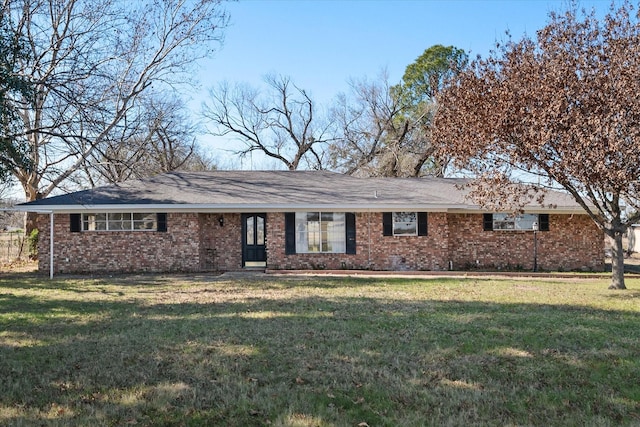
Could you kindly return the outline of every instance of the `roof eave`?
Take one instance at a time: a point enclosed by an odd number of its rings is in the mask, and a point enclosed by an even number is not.
[[[23,205],[15,206],[14,210],[23,212],[46,213],[119,212],[188,212],[211,213],[250,213],[273,212],[318,211],[380,212],[401,211],[445,212],[454,213],[471,213],[490,212],[476,205],[452,204],[412,204],[408,203],[352,204],[340,204],[302,203],[300,204],[107,204],[85,205],[39,205],[35,206]],[[560,206],[553,208],[547,208],[536,206],[524,207],[525,213],[586,214],[582,207]]]

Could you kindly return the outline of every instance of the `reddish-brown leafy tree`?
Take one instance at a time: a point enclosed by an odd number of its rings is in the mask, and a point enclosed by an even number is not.
[[[549,186],[565,188],[612,241],[612,288],[625,289],[622,235],[630,224],[640,219],[640,62],[640,26],[637,13],[631,4],[625,3],[616,9],[612,8],[604,19],[598,20],[594,14],[572,10],[562,14],[551,14],[549,24],[538,32],[535,39],[528,37],[500,46],[486,59],[473,62],[455,84],[440,94],[436,123],[435,137],[456,159],[456,165],[473,171],[479,179],[476,194],[483,203],[495,203],[497,197],[506,197],[513,186],[490,187],[492,182],[525,181],[532,177]],[[511,193],[521,199],[523,194]]]

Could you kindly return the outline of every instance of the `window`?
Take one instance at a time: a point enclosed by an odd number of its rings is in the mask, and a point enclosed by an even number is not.
[[[321,212],[297,212],[295,215],[295,249],[296,253],[346,253],[346,232],[345,213]]]
[[[131,213],[111,213],[106,215],[107,217],[106,224],[108,230],[116,231],[125,230],[132,230],[132,217]]]
[[[82,231],[129,231],[133,230],[140,231],[160,231],[158,225],[158,216],[162,214],[148,213],[88,213],[81,216]]]
[[[333,253],[356,254],[356,214],[349,212],[341,213],[295,212],[285,212],[284,216],[285,230],[285,254],[290,255],[298,253]]]
[[[393,212],[392,215],[393,227],[392,231],[394,236],[417,236],[417,212]]]
[[[82,214],[82,231],[98,231],[107,230],[107,213],[99,213],[97,214]]]
[[[133,230],[154,230],[158,229],[157,220],[157,215],[152,213],[133,213],[132,220]]]
[[[484,223],[484,230],[509,231],[534,231],[534,223],[540,231],[548,231],[548,214],[523,214],[517,215],[506,213],[495,213],[491,214],[485,214]]]
[[[427,212],[383,212],[383,236],[427,236]]]

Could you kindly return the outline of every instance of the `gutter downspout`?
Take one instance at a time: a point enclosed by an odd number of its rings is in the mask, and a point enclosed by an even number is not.
[[[49,211],[50,219],[50,271],[49,278],[53,280],[54,274],[54,215],[52,210],[50,213]]]
[[[367,247],[368,245],[368,259],[367,266],[370,270],[371,268],[371,244],[372,246],[371,237],[371,210],[367,210],[367,222],[368,238],[368,242]]]

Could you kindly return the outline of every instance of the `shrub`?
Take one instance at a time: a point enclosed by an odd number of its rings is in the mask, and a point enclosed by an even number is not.
[[[37,259],[38,251],[38,247],[39,233],[38,229],[33,229],[28,237],[29,253],[29,258],[33,260]]]

